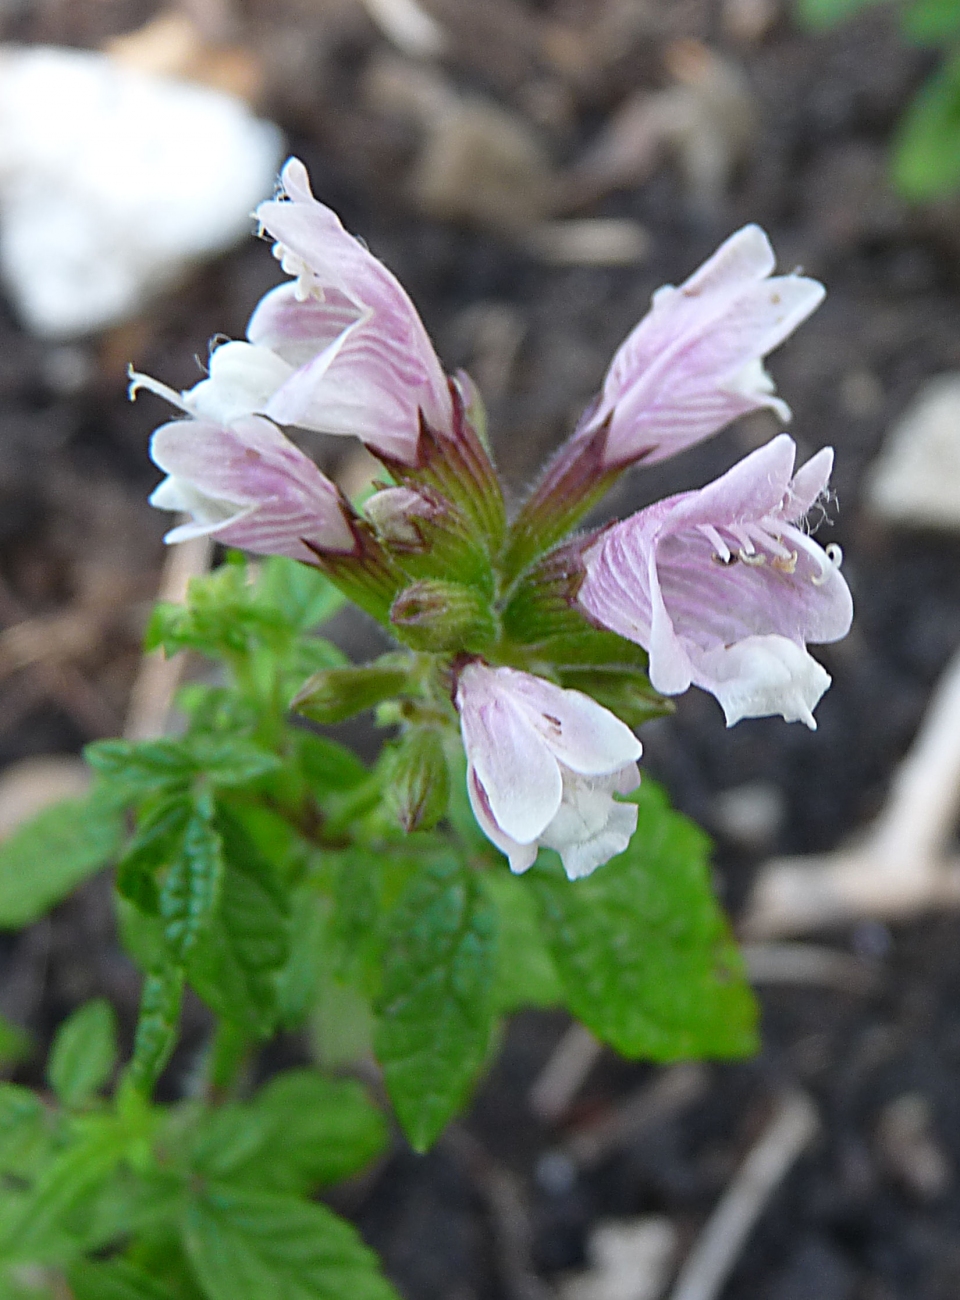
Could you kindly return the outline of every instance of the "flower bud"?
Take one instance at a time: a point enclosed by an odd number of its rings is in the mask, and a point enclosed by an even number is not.
[[[449,793],[449,776],[441,735],[435,727],[413,726],[404,733],[390,759],[386,789],[388,801],[404,831],[430,830],[447,812]]]
[[[391,607],[390,620],[400,637],[413,648],[428,651],[466,650],[479,652],[495,638],[496,630],[492,613],[480,594],[475,589],[456,582],[439,579],[425,579],[412,584],[399,593]]]
[[[364,513],[373,526],[380,540],[388,544],[417,548],[423,546],[423,538],[418,524],[436,518],[441,512],[439,508],[420,493],[405,487],[393,487],[378,491],[364,503]]]
[[[365,666],[346,666],[319,671],[310,677],[293,700],[291,706],[293,710],[318,723],[329,724],[337,723],[403,692],[411,684],[407,668],[398,665],[389,655],[380,660]]]

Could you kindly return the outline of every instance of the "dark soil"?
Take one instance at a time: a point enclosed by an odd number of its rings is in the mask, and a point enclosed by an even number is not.
[[[914,733],[934,682],[960,641],[960,539],[886,531],[862,510],[860,483],[886,429],[929,374],[960,366],[960,207],[911,212],[887,189],[884,168],[888,133],[929,65],[929,56],[903,45],[888,11],[876,10],[825,36],[800,33],[785,6],[756,40],[734,39],[721,6],[701,0],[646,5],[644,25],[602,69],[556,77],[570,112],[544,132],[557,163],[569,162],[628,92],[666,84],[661,58],[670,40],[693,36],[743,65],[760,109],[760,133],[721,205],[694,208],[670,165],[586,211],[639,219],[651,234],[651,256],[635,269],[547,268],[506,238],[422,218],[401,199],[415,141],[410,124],[371,112],[360,91],[366,67],[388,47],[352,3],[253,0],[237,9],[235,32],[263,55],[270,112],[311,169],[315,190],[402,277],[450,367],[478,360],[466,310],[478,302],[505,307],[521,336],[514,365],[489,404],[498,459],[516,492],[572,424],[655,287],[682,278],[732,230],[751,219],[768,229],[784,267],[799,265],[828,284],[827,304],[770,362],[780,391],[791,405],[802,459],[827,442],[836,448],[837,510],[821,538],[842,542],[858,615],[850,638],[819,653],[835,680],[818,711],[818,732],[765,719],[726,730],[715,701],[694,691],[645,733],[647,770],[666,783],[677,805],[716,834],[717,883],[735,919],[757,865],[769,855],[831,849],[873,816]],[[800,1083],[819,1105],[823,1131],[768,1206],[722,1296],[727,1300],[951,1300],[960,1294],[960,920],[940,915],[893,929],[864,924],[827,940],[878,962],[883,974],[874,993],[765,990],[763,1052],[748,1064],[710,1066],[706,1095],[587,1172],[557,1179],[544,1159],[564,1135],[536,1123],[527,1092],[566,1025],[562,1016],[519,1016],[465,1126],[492,1159],[516,1174],[532,1227],[532,1263],[544,1279],[583,1262],[586,1237],[597,1218],[665,1214],[689,1244],[786,1086]],[[69,750],[120,728],[146,605],[157,585],[164,523],[144,502],[157,477],[145,454],[148,433],[165,414],[151,397],[131,407],[123,396],[126,361],[178,387],[194,382],[211,336],[240,335],[257,297],[281,275],[266,246],[250,241],[133,324],[92,342],[54,346],[28,338],[0,308],[0,625],[77,610],[90,621],[89,639],[57,681],[34,667],[0,677],[0,761]],[[477,1167],[454,1139],[422,1159],[400,1150],[373,1181],[344,1199],[408,1300],[520,1300]],[[75,1002],[101,989],[131,1013],[137,984],[113,947],[106,890],[95,884],[25,936],[12,940],[2,1009],[45,1033]],[[93,45],[150,17],[155,5],[112,0],[27,1],[0,9],[0,37]],[[541,47],[508,37],[510,23],[455,48],[448,67],[453,80],[521,112],[529,86],[546,78]],[[914,1093],[930,1105],[932,1133],[954,1175],[927,1197],[895,1178],[879,1154],[876,1131],[885,1105]],[[607,507],[618,514],[716,475],[774,429],[759,417],[620,487]],[[783,814],[749,850],[725,832],[718,794],[754,783],[780,794]],[[655,1076],[651,1068],[603,1058],[566,1121],[574,1127]],[[552,23],[589,36],[592,7],[573,0],[497,0],[521,35]],[[455,29],[487,7],[437,0],[430,7]]]

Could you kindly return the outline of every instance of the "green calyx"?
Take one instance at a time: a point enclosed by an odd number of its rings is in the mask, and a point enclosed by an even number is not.
[[[433,829],[447,812],[450,790],[449,775],[442,734],[438,727],[427,725],[412,725],[405,731],[387,758],[385,790],[387,801],[404,832]]]

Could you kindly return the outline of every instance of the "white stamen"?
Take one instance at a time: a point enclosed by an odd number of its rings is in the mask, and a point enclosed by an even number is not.
[[[135,400],[140,389],[151,392],[163,398],[184,412],[189,412],[191,408],[186,403],[182,394],[147,375],[135,371],[132,367],[128,367],[128,396],[130,400]]]
[[[730,563],[732,557],[729,549],[718,530],[713,525],[700,525],[700,530],[713,547],[719,561],[726,564]]]
[[[843,551],[839,544],[835,543],[829,543],[825,549],[825,553],[830,563],[837,569],[841,567],[843,560]]]

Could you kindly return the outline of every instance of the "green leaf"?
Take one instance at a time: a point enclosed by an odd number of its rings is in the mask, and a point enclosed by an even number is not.
[[[451,856],[437,862],[410,883],[384,926],[382,987],[377,1007],[380,1016],[374,1043],[398,1117],[413,1147],[425,1151],[463,1101],[485,1056],[493,1021],[492,991],[496,940],[495,913],[470,872]]]
[[[0,928],[17,928],[31,923],[66,896],[84,880],[108,864],[119,852],[124,827],[118,812],[94,795],[81,800],[68,800],[47,809],[21,827],[0,846]]]
[[[145,809],[139,820],[136,832],[117,865],[116,887],[121,897],[136,905],[142,912],[155,915],[160,911],[156,877],[160,869],[174,861],[182,851],[183,838],[194,809],[193,799],[185,791],[162,797]]]
[[[112,797],[119,802],[132,802],[141,798],[174,791],[186,786],[194,774],[196,766],[181,742],[169,739],[141,742],[114,739],[94,742],[83,750],[86,760],[99,776]]]
[[[309,1069],[287,1071],[268,1082],[251,1103],[222,1107],[210,1114],[198,1131],[192,1164],[201,1175],[265,1190],[306,1195],[323,1185],[339,1181],[363,1168],[387,1147],[388,1129],[384,1118],[357,1081],[332,1081]]]
[[[193,1196],[184,1220],[184,1242],[199,1281],[212,1300],[326,1300],[397,1300],[396,1293],[380,1272],[376,1256],[360,1240],[354,1229],[322,1205],[222,1184],[212,1184]]]
[[[23,1176],[32,1175],[50,1146],[52,1131],[48,1112],[32,1090],[9,1083],[0,1083],[0,1172]]]
[[[289,938],[290,948],[288,959],[278,976],[277,991],[279,1021],[285,1029],[296,1030],[303,1026],[313,1006],[325,956],[326,922],[321,901],[311,887],[305,886],[294,891],[291,897]]]
[[[76,1254],[80,1243],[75,1220],[80,1219],[125,1154],[128,1137],[111,1122],[92,1126],[43,1168],[27,1195],[22,1197],[16,1213],[6,1223],[0,1253],[5,1261],[36,1264],[55,1263]]]
[[[255,588],[256,598],[259,603],[279,613],[291,628],[307,633],[331,617],[344,605],[345,599],[329,579],[315,568],[285,557],[270,557],[261,564],[260,572]]]
[[[29,1057],[33,1049],[33,1041],[27,1032],[4,1017],[0,1014],[0,1067],[8,1067],[18,1064]]]
[[[896,186],[907,199],[918,202],[949,193],[960,187],[960,52],[953,57],[923,85],[907,109],[898,127],[894,142],[893,175]]]
[[[183,972],[178,966],[160,966],[148,972],[143,985],[133,1053],[127,1076],[132,1086],[144,1094],[149,1094],[166,1065],[176,1044],[183,993]]]
[[[278,1015],[278,973],[288,959],[290,943],[288,904],[286,894],[279,884],[275,870],[257,848],[237,817],[220,807],[217,819],[225,863],[218,913],[189,956],[188,975],[195,989],[215,1012],[257,1037],[270,1033]]]
[[[542,935],[537,904],[526,882],[504,870],[495,868],[482,873],[482,887],[497,909],[498,944],[496,973],[493,997],[498,1012],[507,1013],[529,1006],[546,1007],[564,1005],[564,991],[553,960]]]
[[[112,1007],[103,999],[95,999],[84,1004],[59,1027],[52,1044],[47,1071],[48,1080],[61,1103],[69,1109],[85,1106],[107,1082],[115,1066],[118,1053],[115,1016]]]
[[[205,776],[217,787],[236,787],[250,784],[280,769],[281,761],[276,755],[246,739],[233,735],[223,737],[199,734],[186,736],[179,742],[190,758],[197,773]]]
[[[369,777],[369,771],[353,752],[329,737],[299,729],[295,732],[298,761],[308,784],[317,796],[321,798],[332,793],[343,793],[355,789]]]
[[[834,26],[850,18],[863,9],[876,5],[881,0],[798,0],[797,11],[801,23],[811,28],[826,28]]]
[[[77,1261],[68,1268],[67,1277],[74,1300],[177,1300],[176,1295],[133,1264],[123,1259],[114,1259],[106,1262]]]
[[[159,912],[165,923],[165,938],[175,959],[182,963],[211,924],[217,907],[224,871],[223,856],[220,837],[211,822],[211,811],[203,800],[194,807],[185,826],[178,854],[171,864],[159,894]]]
[[[195,777],[202,776],[215,786],[230,787],[248,784],[276,770],[281,763],[276,756],[240,736],[223,737],[201,734],[175,739],[163,739],[141,742],[118,740],[100,741],[86,747],[85,756],[117,801],[134,802],[146,797],[177,793],[185,789]]]
[[[242,560],[238,563],[228,562],[210,574],[190,581],[185,605],[161,603],[155,607],[145,634],[145,649],[152,650],[162,647],[168,654],[190,647],[212,657],[234,658],[247,655],[258,645],[286,645],[292,632],[282,614],[265,604],[257,602],[254,588],[248,583],[246,566]]]
[[[755,1001],[744,979],[742,962],[710,887],[707,838],[690,821],[670,809],[663,791],[647,778],[632,798],[639,808],[638,828],[627,850],[583,880],[571,882],[556,870],[534,869],[526,879],[540,902],[544,931],[563,982],[568,1006],[591,1030],[626,1056],[664,1061],[707,1056],[739,1057],[756,1049]]]
[[[914,0],[904,8],[901,18],[902,29],[909,38],[920,43],[939,44],[953,40],[960,31],[960,4],[955,0]]]

